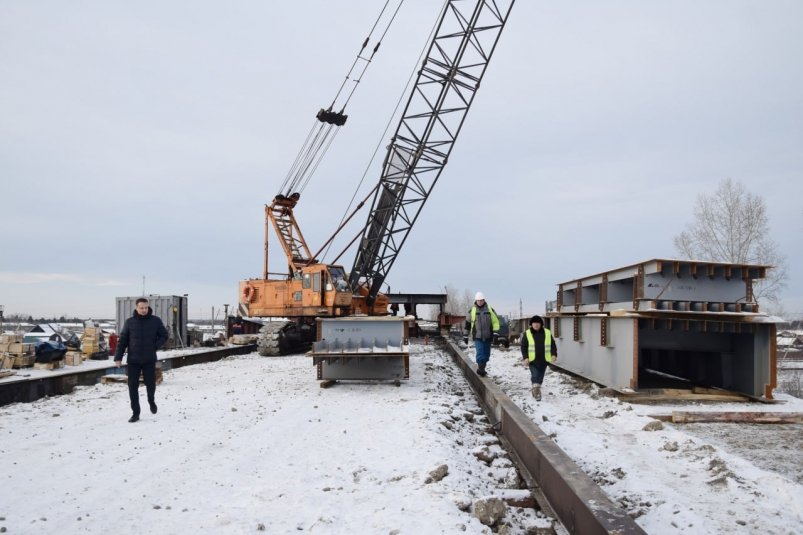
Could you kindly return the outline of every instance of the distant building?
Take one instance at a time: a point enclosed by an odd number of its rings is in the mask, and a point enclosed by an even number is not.
[[[44,334],[49,336],[53,334],[58,334],[62,331],[61,327],[56,324],[45,323],[43,324],[38,324],[31,328],[28,333]]]

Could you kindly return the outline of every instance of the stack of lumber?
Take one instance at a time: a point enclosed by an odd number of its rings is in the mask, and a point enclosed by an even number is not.
[[[34,349],[34,344],[23,343],[23,334],[4,334],[0,336],[0,361],[5,369],[7,367],[19,368],[28,367],[33,365],[35,360]]]
[[[77,366],[81,364],[84,360],[80,351],[76,351],[70,350],[65,354],[64,361],[66,365],[73,366]]]
[[[82,353],[88,357],[95,353],[99,352],[101,350],[100,345],[101,336],[100,329],[96,327],[86,327],[81,338],[81,343]]]

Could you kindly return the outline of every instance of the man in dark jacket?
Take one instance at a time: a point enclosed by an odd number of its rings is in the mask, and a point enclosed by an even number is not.
[[[557,360],[557,346],[550,330],[545,328],[543,319],[538,315],[531,317],[530,326],[522,335],[520,344],[523,361],[530,369],[532,388],[531,392],[536,401],[541,401],[541,387],[548,363]]]
[[[136,302],[136,309],[132,317],[127,319],[120,334],[114,358],[117,367],[121,366],[124,352],[128,352],[127,367],[129,392],[131,407],[133,413],[128,422],[135,422],[139,420],[140,408],[138,389],[140,373],[142,374],[146,389],[151,413],[155,414],[158,410],[155,401],[155,369],[157,358],[156,350],[163,346],[168,339],[168,334],[160,318],[154,315],[146,298],[138,298]]]

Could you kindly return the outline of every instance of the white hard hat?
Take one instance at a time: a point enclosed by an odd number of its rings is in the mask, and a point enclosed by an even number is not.
[[[485,296],[484,296],[483,292],[477,292],[475,295],[475,301],[481,300],[485,300]]]

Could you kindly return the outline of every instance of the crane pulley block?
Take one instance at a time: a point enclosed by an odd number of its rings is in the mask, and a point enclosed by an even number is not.
[[[321,122],[338,126],[341,126],[345,124],[348,117],[348,115],[346,115],[341,112],[334,112],[328,109],[321,109],[315,117]]]

